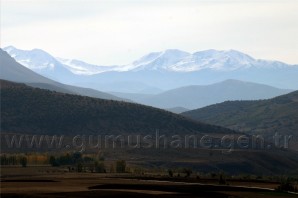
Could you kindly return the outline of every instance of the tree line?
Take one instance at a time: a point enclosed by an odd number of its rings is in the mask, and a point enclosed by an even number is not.
[[[65,166],[71,171],[80,172],[87,172],[106,173],[109,168],[109,171],[109,172],[124,173],[127,171],[126,160],[119,160],[112,164],[107,168],[104,157],[96,155],[88,154],[83,154],[79,152],[72,153],[68,153],[57,155],[52,155],[35,153],[19,154],[1,154],[0,159],[0,165],[19,165],[25,168],[28,164],[33,165],[50,165],[54,167]]]

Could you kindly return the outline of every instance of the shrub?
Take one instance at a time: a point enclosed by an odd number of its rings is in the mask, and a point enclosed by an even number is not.
[[[169,169],[168,171],[168,175],[171,177],[173,177],[173,170]]]
[[[59,164],[55,157],[54,156],[50,156],[49,161],[49,163],[53,166],[59,166]]]
[[[280,185],[275,189],[278,191],[288,192],[289,191],[294,192],[298,191],[298,190],[295,186],[290,180],[289,178],[286,179],[281,181]]]
[[[227,185],[224,173],[220,173],[219,178],[219,184],[225,185],[226,183]]]
[[[83,165],[80,163],[78,163],[77,166],[77,172],[82,172],[83,170]]]
[[[116,162],[116,172],[119,173],[124,173],[126,169],[126,164],[125,160],[120,160]]]
[[[103,162],[95,162],[95,172],[100,173],[106,173],[106,171],[105,166]]]
[[[191,173],[192,175],[192,170],[189,168],[184,168],[182,172],[185,174],[185,177],[190,177]]]
[[[27,167],[27,158],[25,157],[21,157],[20,159],[20,163],[22,166],[23,167]]]

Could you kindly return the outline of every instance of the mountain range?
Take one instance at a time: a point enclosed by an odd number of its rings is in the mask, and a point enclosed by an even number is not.
[[[93,97],[98,98],[123,101],[124,99],[117,97],[107,93],[102,92],[88,88],[84,88],[63,84],[50,79],[36,73],[25,67],[17,62],[6,52],[0,49],[0,58],[1,62],[0,67],[0,79],[16,82],[21,82],[31,86],[55,91],[64,93],[75,94]]]
[[[151,87],[151,90],[148,86],[145,92],[137,93],[130,93],[130,88],[142,90],[146,85],[144,84],[131,82],[121,83],[114,79],[117,82],[112,82],[109,84],[127,91],[129,93],[118,92],[111,92],[107,93],[88,88],[82,88],[78,86],[74,86],[63,84],[45,77],[37,73],[43,68],[55,70],[55,68],[61,71],[64,66],[48,54],[39,50],[33,50],[29,54],[33,53],[37,62],[34,62],[33,66],[28,69],[28,63],[33,61],[18,61],[26,65],[27,68],[18,63],[5,52],[1,51],[1,55],[2,63],[0,67],[2,71],[0,75],[1,79],[17,82],[22,82],[34,87],[37,87],[65,93],[76,94],[105,99],[122,100],[131,101],[142,104],[164,109],[178,113],[191,109],[194,109],[217,103],[223,102],[229,100],[251,100],[266,99],[288,93],[292,90],[280,89],[262,84],[247,82],[236,80],[227,80],[217,83],[209,85],[191,85],[165,91],[161,91],[160,89]],[[28,52],[21,51],[18,56],[14,54],[15,58],[19,57],[19,60],[28,60]],[[10,53],[16,53],[14,48],[9,48]],[[52,60],[47,62],[47,64],[41,64],[47,59]],[[69,71],[66,75],[76,75]],[[125,74],[125,72],[120,72],[116,75]],[[64,75],[63,71],[60,75]],[[78,78],[82,77],[79,74]],[[167,76],[165,73],[165,79]],[[106,84],[104,82],[102,86]]]
[[[278,62],[256,60],[246,55],[236,51],[220,51],[210,50],[191,54],[177,50],[167,50],[163,52],[152,53],[131,64],[123,66],[100,67],[77,60],[69,60],[61,58],[56,58],[41,50],[21,51],[11,47],[6,49],[9,54],[0,49],[0,80],[1,104],[1,133],[12,134],[41,134],[51,135],[58,134],[68,136],[91,134],[96,135],[106,134],[125,135],[138,134],[143,135],[154,134],[157,128],[161,134],[174,135],[196,134],[201,135],[237,134],[237,130],[250,134],[262,134],[266,136],[271,136],[276,132],[285,135],[296,135],[298,128],[298,92],[289,92],[297,87],[297,67]],[[147,150],[137,149],[133,152],[131,150],[111,151],[113,157],[116,153],[118,158],[128,157],[128,161],[137,158],[142,162],[159,167],[163,166],[172,168],[179,167],[189,167],[200,172],[204,171],[215,172],[220,170],[235,174],[245,173],[272,174],[297,173],[297,153],[291,150],[273,149],[266,152],[248,150],[236,151],[231,155],[224,155],[223,150],[215,149],[160,150],[154,149]],[[163,110],[126,101],[132,101],[167,109]],[[212,105],[191,111],[186,110],[203,106]],[[179,115],[175,114],[168,111],[179,112],[188,111]],[[96,88],[94,89],[72,86],[77,85]],[[264,100],[284,93],[288,94]],[[101,92],[97,90],[106,90],[110,93]],[[271,86],[283,87],[284,89],[275,88]],[[253,82],[246,82],[249,78]],[[67,85],[60,82],[68,83],[72,85]]]
[[[110,92],[114,95],[122,98],[126,98],[141,104],[143,104],[160,108],[167,109],[175,108],[194,109],[230,100],[252,100],[267,99],[284,94],[291,92],[293,90],[284,89],[280,89],[273,87],[261,84],[236,80],[226,80],[221,82],[209,85],[195,85],[182,87],[175,89],[170,90],[157,94],[150,94],[128,93]],[[178,112],[182,110],[180,109]]]
[[[166,90],[177,88],[184,86],[193,85],[211,84],[230,79],[234,79],[259,83],[286,89],[298,89],[298,66],[286,64],[279,61],[271,61],[256,59],[248,55],[235,50],[228,50],[224,51],[214,50],[208,50],[191,53],[175,49],[171,49],[160,52],[152,52],[129,64],[125,65],[101,66],[74,59],[56,58],[41,49],[25,50],[21,50],[9,45],[9,47],[3,48],[18,62],[23,65],[40,74],[63,83],[87,87],[103,91],[156,94]]]
[[[23,65],[31,69],[38,71],[52,71],[55,69],[61,69],[61,64],[75,74],[80,75],[92,75],[107,72],[114,71],[118,72],[129,71],[154,70],[162,70],[176,72],[188,72],[199,71],[204,69],[208,69],[222,71],[231,71],[239,69],[245,69],[254,67],[257,68],[286,68],[288,65],[279,61],[275,61],[257,60],[248,55],[235,50],[229,50],[221,51],[212,49],[193,53],[190,53],[176,49],[170,49],[160,52],[153,52],[146,55],[128,65],[98,66],[99,65],[90,64],[80,60],[74,59],[55,58],[46,52],[40,49],[26,50],[21,50],[11,46],[9,46],[4,48],[10,55]]]

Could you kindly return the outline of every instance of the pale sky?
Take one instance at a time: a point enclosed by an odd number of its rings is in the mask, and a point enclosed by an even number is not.
[[[27,49],[40,48],[55,56],[66,58],[76,58],[90,63],[102,65],[127,64],[152,51],[161,51],[167,49],[178,49],[192,52],[210,49],[226,50],[233,49],[241,51],[257,58],[282,61],[291,64],[298,64],[298,1],[294,0],[196,0],[192,1],[182,0],[171,1],[137,0],[132,1],[96,0],[66,0],[62,1],[54,0],[1,0],[1,47],[12,45],[21,49]]]

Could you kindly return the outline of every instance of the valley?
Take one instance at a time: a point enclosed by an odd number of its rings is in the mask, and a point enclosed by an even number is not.
[[[297,98],[296,76],[298,71],[297,66],[275,61],[255,59],[248,55],[235,50],[208,50],[191,53],[174,49],[151,53],[127,65],[101,66],[74,59],[57,58],[40,49],[22,50],[10,46],[0,50],[1,120],[1,197],[113,197],[117,196],[144,197],[255,197],[296,197],[298,179]]]

